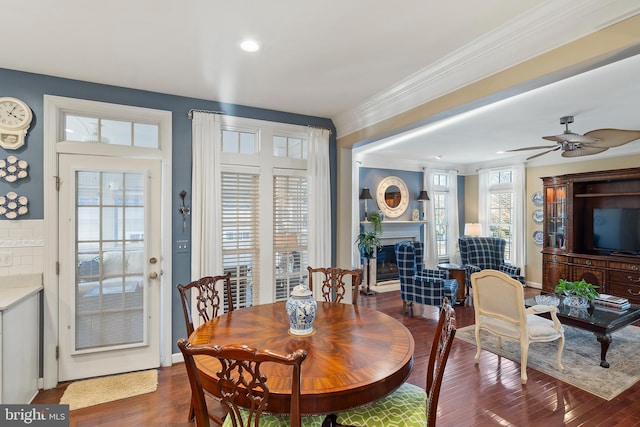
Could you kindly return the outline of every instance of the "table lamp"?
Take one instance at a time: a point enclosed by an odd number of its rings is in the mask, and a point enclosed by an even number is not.
[[[467,236],[481,236],[482,234],[482,227],[480,223],[465,223],[464,231],[464,235]]]
[[[368,219],[367,202],[368,204],[367,200],[372,199],[372,196],[368,187],[363,187],[361,193],[359,197],[360,200],[364,200],[364,220],[367,221]]]

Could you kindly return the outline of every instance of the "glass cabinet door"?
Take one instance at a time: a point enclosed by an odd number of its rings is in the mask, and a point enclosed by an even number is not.
[[[565,185],[558,185],[560,186],[548,187],[545,190],[545,228],[546,232],[545,241],[545,247],[555,249],[566,249],[566,238],[565,234],[567,218],[567,206],[566,199],[567,189]]]

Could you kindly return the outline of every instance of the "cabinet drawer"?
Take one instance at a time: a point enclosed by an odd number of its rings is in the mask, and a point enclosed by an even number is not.
[[[563,255],[551,254],[543,254],[543,262],[568,263],[568,257]]]
[[[627,263],[615,261],[610,261],[608,266],[612,269],[616,269],[632,271],[640,272],[640,264],[631,263]]]
[[[623,285],[635,285],[640,286],[640,272],[624,271],[609,271],[609,283],[615,283]]]
[[[607,261],[603,260],[592,259],[586,258],[573,258],[572,257],[571,262],[576,265],[580,265],[590,267],[607,267]]]
[[[614,295],[628,298],[632,304],[640,304],[640,285],[628,284],[623,284],[610,282],[608,286],[608,293]]]

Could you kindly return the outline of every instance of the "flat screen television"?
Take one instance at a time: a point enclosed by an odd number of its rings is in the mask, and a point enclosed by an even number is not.
[[[594,250],[610,254],[615,253],[634,255],[640,255],[640,208],[598,208],[593,210],[593,244]]]

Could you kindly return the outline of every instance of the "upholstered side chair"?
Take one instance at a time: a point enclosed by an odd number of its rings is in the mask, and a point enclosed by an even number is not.
[[[475,334],[477,349],[474,362],[478,364],[481,351],[481,338],[484,331],[497,337],[499,347],[501,347],[503,338],[519,341],[521,352],[521,383],[526,385],[527,379],[526,369],[529,344],[540,342],[548,342],[558,340],[557,365],[559,370],[564,371],[561,361],[564,344],[564,330],[557,317],[557,307],[549,305],[536,305],[525,309],[524,300],[524,292],[521,283],[502,272],[495,270],[484,270],[471,276],[474,302],[475,316]],[[549,313],[551,319],[544,318],[538,314]]]
[[[508,275],[523,284],[525,283],[525,279],[521,274],[521,268],[505,262],[504,258],[505,256],[506,240],[502,238],[479,236],[466,236],[459,237],[458,241],[462,265],[466,272],[466,286],[470,288],[472,285],[470,277],[473,273],[488,269],[498,270]]]
[[[436,425],[436,418],[438,401],[445,368],[456,331],[455,312],[446,297],[442,305],[437,326],[435,331],[427,367],[426,390],[413,384],[405,383],[393,393],[382,399],[364,407],[337,414],[336,425],[368,427],[377,426],[425,426],[432,427]]]
[[[333,267],[325,267],[314,268],[307,266],[309,289],[313,292],[313,277],[316,272],[322,275],[322,295],[325,301],[330,302],[343,302],[350,287],[352,300],[352,304],[357,305],[357,299],[358,293],[362,280],[362,269],[356,269],[352,270]]]
[[[282,427],[321,426],[325,416],[300,416],[300,390],[301,366],[307,355],[306,350],[299,349],[289,354],[282,355],[266,350],[260,350],[237,344],[222,346],[201,345],[193,346],[184,339],[180,339],[177,344],[183,355],[192,393],[192,403],[195,408],[196,427],[210,427],[210,415],[204,393],[201,377],[193,356],[216,358],[221,367],[213,394],[217,396],[227,411],[222,427]],[[269,379],[260,369],[263,363],[275,363],[291,368],[291,397],[289,415],[269,415]]]
[[[403,304],[403,313],[407,313],[407,305],[413,314],[413,303],[437,306],[442,306],[445,296],[451,301],[455,301],[459,285],[455,279],[450,279],[448,270],[423,269],[423,242],[402,241],[394,245],[400,283],[400,291]]]

